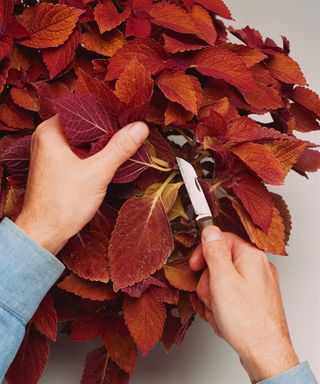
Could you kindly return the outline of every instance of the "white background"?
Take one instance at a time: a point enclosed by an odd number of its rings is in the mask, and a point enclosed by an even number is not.
[[[290,174],[286,181],[286,186],[277,189],[286,199],[292,213],[294,225],[290,245],[288,249],[289,257],[272,257],[272,261],[279,267],[282,291],[293,342],[300,359],[309,361],[316,375],[320,380],[320,261],[319,246],[320,210],[319,205],[320,173],[311,176],[309,181],[296,174]],[[196,384],[226,384],[233,383],[242,384],[250,383],[235,354],[223,341],[216,337],[205,323],[198,321],[191,327],[184,343],[179,350],[174,350],[168,355],[158,346],[146,359],[140,358],[131,382],[135,384]],[[319,23],[320,7],[320,0],[226,0],[236,21],[232,24],[238,27],[249,25],[261,31],[264,36],[268,36],[280,43],[280,35],[286,35],[291,41],[292,55],[301,65],[312,89],[320,93],[319,73],[320,67]],[[41,380],[41,384],[80,384],[83,361],[87,351],[92,349],[93,345],[71,344],[63,337],[51,348],[51,358],[45,374]],[[320,133],[307,135],[308,139],[313,140],[320,144]]]

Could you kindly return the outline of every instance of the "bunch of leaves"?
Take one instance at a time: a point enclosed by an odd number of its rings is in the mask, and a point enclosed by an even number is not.
[[[199,275],[189,269],[188,260],[200,237],[191,206],[175,162],[177,154],[194,165],[207,197],[216,223],[224,230],[236,233],[266,252],[285,256],[291,227],[290,213],[283,197],[268,190],[269,185],[282,185],[290,169],[304,177],[320,168],[320,156],[314,144],[296,137],[296,132],[319,131],[320,99],[308,86],[300,67],[290,56],[289,41],[283,37],[282,47],[250,27],[239,30],[225,26],[223,19],[231,20],[230,11],[222,0],[183,0],[154,2],[150,0],[84,0],[36,1],[0,0],[0,157],[0,216],[17,217],[22,206],[29,164],[31,135],[37,125],[58,112],[66,136],[74,152],[83,159],[102,149],[114,133],[124,125],[136,120],[146,121],[150,127],[150,135],[139,151],[118,170],[103,203],[91,222],[69,241],[59,255],[67,268],[65,273],[44,299],[28,326],[22,345],[6,376],[8,383],[36,384],[45,368],[49,353],[47,339],[57,340],[57,323],[73,342],[101,338],[103,346],[88,354],[81,384],[106,383],[125,384],[135,366],[138,348],[145,356],[160,340],[166,350],[181,343],[196,314],[204,318],[204,309],[195,292]],[[269,123],[260,123],[260,116],[269,115]],[[229,42],[230,33],[239,39],[237,43]]]

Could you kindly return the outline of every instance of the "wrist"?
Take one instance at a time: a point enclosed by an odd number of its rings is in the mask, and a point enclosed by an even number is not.
[[[247,353],[240,357],[240,361],[250,377],[252,383],[256,383],[280,374],[299,364],[299,360],[290,341],[289,341],[279,346],[274,346],[270,347],[266,346],[261,346],[261,348],[256,351],[252,351],[251,353]]]
[[[37,243],[54,255],[56,255],[64,246],[68,239],[64,239],[64,238],[59,231],[51,226],[36,220],[21,212],[15,220],[15,224]]]

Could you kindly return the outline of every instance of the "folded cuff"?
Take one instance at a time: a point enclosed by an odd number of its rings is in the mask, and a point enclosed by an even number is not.
[[[262,381],[256,384],[317,384],[317,381],[312,372],[308,362],[306,361],[278,375]]]
[[[43,298],[65,269],[64,265],[53,255],[30,237],[27,234],[8,218],[4,218],[0,224],[0,268],[1,272],[0,281],[0,303],[10,311],[15,313],[25,324],[30,320]]]

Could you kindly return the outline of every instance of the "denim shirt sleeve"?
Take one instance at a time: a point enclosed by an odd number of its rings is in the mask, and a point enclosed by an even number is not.
[[[304,362],[292,368],[287,371],[282,373],[278,375],[262,381],[256,384],[317,384],[317,381],[312,372],[308,362]]]
[[[62,263],[49,252],[33,240],[8,218],[4,218],[0,224],[0,337],[0,384],[23,339],[25,331],[25,326],[31,318],[45,295],[63,272],[65,267]]]

